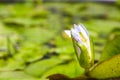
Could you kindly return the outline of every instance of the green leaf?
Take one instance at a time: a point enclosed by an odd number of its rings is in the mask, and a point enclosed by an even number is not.
[[[30,28],[26,29],[24,35],[26,38],[26,40],[31,42],[38,43],[43,43],[47,41],[52,38],[55,34],[54,32],[56,31],[51,31],[46,29],[40,28],[36,27],[38,28]],[[44,36],[43,37],[43,35],[44,35]]]
[[[6,79],[9,78],[24,79],[27,78],[27,79],[31,78],[30,79],[34,78],[32,77],[29,75],[28,75],[22,71],[3,71],[1,72],[0,73],[0,78],[5,78]],[[3,79],[1,79],[3,80],[5,80]]]
[[[23,61],[19,60],[14,60],[16,59],[9,58],[7,61],[7,62],[6,66],[0,68],[0,71],[4,71],[9,70],[7,71],[11,70],[22,69],[24,69],[25,65]]]
[[[22,78],[24,79],[20,78],[21,79],[15,78],[0,78],[0,80],[28,80],[28,78]],[[34,79],[29,78],[29,80],[50,80],[48,79],[38,79],[34,78],[36,79],[32,78]]]
[[[117,29],[114,29],[109,37],[105,47],[102,54],[101,54],[100,58],[100,62],[110,58],[115,55],[120,54],[120,44],[119,46],[120,42],[120,31],[119,33],[120,30],[119,29],[115,30]]]
[[[112,78],[120,77],[120,55],[117,55],[109,59],[104,61],[104,62],[97,64],[89,73],[89,75],[93,78],[101,79]]]
[[[84,71],[84,69],[79,66],[78,62],[74,61],[71,62],[66,64],[59,65],[49,70],[45,73],[44,73],[42,77],[45,78],[51,75],[56,74],[63,74],[71,78],[77,77],[81,75],[83,75]]]
[[[55,58],[51,58],[53,59],[47,59],[36,63],[32,64],[25,69],[25,72],[29,74],[34,76],[39,77],[45,72],[49,70],[51,68],[63,62],[62,60]]]
[[[17,50],[16,49],[9,36],[5,37],[7,38],[7,54],[12,57],[13,55],[14,54],[15,54]]]
[[[47,53],[48,49],[46,47],[38,45],[38,44],[28,42],[24,42],[24,44],[22,44],[20,51],[15,55],[14,56],[15,59],[18,60],[25,62],[29,62],[30,60],[30,62],[41,58]],[[28,45],[29,45],[29,46],[28,47]],[[34,55],[34,53],[35,53],[35,54]]]

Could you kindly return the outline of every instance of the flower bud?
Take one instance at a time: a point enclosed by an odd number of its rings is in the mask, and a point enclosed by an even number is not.
[[[65,31],[68,35],[69,36],[72,38],[73,44],[75,51],[76,54],[78,59],[81,66],[82,67],[86,69],[89,69],[94,63],[93,47],[93,46],[88,33],[86,29],[82,24],[78,25],[75,25],[74,23],[74,28],[73,28],[70,30],[65,30]]]

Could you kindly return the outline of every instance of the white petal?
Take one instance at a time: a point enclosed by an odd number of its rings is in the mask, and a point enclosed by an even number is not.
[[[81,51],[81,49],[77,46],[78,57],[79,55],[80,57]]]
[[[81,31],[78,25],[74,24],[74,30],[78,32],[82,32]]]
[[[63,31],[70,37],[71,37],[71,32],[72,31],[68,30]]]
[[[87,30],[82,23],[81,25],[80,23],[81,26],[85,31],[87,35],[89,35]]]
[[[90,42],[89,35],[85,27],[83,26],[85,25],[80,24],[79,27],[83,36],[86,40],[86,42],[83,42],[86,47],[87,47],[88,51],[90,50]]]
[[[81,43],[82,42],[79,34],[76,30],[75,32],[75,29],[71,29],[71,33],[73,37],[76,41]]]
[[[81,31],[82,34],[86,40],[89,40],[89,36],[87,31],[85,27],[81,24],[80,23],[79,27]]]

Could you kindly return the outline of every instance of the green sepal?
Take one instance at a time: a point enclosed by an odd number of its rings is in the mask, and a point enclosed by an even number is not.
[[[90,35],[90,42],[91,54],[90,52],[91,57],[91,61],[90,62],[92,63],[90,63],[92,67],[94,64],[95,57],[94,50],[94,46],[92,37]]]
[[[89,53],[87,49],[84,45],[80,44],[77,45],[81,48],[81,53],[79,57],[79,62],[81,66],[82,67],[88,70],[92,67],[94,63],[94,59],[92,51]]]
[[[77,43],[72,36],[73,35],[71,35],[74,48],[76,54],[80,65],[81,67],[86,68],[84,69],[88,71],[89,69],[90,68],[91,68],[94,63],[94,58],[93,49],[93,45],[91,40],[90,42],[90,48],[91,46],[90,54],[88,51],[86,47],[84,47],[86,46],[80,43]],[[80,48],[80,52],[79,53],[78,48]]]
[[[89,57],[87,49],[84,45],[80,44],[77,45],[81,48],[81,53],[79,57],[79,62],[81,66],[82,67],[86,69],[89,69],[91,67],[90,64],[90,60],[89,62],[90,57]]]

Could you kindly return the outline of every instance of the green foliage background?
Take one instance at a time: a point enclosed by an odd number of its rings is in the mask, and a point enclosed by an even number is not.
[[[78,77],[84,74],[84,69],[82,69],[79,65],[77,59],[76,61],[76,56],[73,49],[72,42],[64,33],[64,30],[73,27],[73,24],[83,23],[86,27],[93,38],[95,51],[95,60],[98,61],[100,54],[101,54],[108,36],[111,31],[116,28],[120,28],[120,18],[119,13],[120,15],[119,5],[117,4],[113,4],[89,3],[42,3],[38,4],[34,3],[18,3],[14,4],[0,4],[0,79],[3,80],[16,80],[21,79],[19,80],[26,79],[33,80],[42,79],[42,80],[49,76],[53,74],[62,74],[66,75],[71,78]]]

